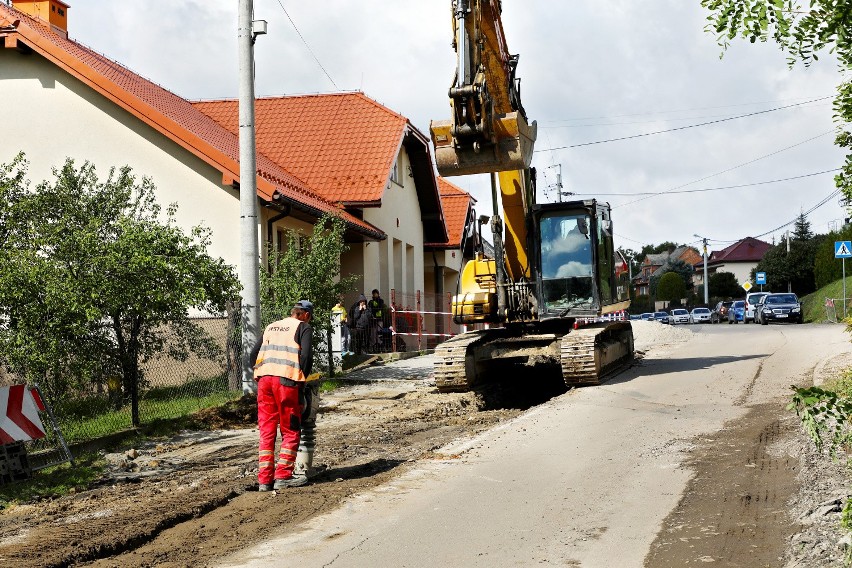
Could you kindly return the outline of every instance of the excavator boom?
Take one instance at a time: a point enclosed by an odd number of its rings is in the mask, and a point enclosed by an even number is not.
[[[519,80],[514,78],[519,56],[509,54],[502,26],[500,0],[453,0],[454,47],[457,54],[457,69],[449,92],[452,120],[433,121],[430,127],[439,173],[444,177],[525,169],[530,167],[537,131],[536,123],[529,124],[520,100]]]

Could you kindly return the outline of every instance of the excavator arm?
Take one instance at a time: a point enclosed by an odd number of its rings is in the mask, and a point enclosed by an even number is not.
[[[449,93],[452,118],[448,121],[433,121],[430,130],[435,147],[438,171],[444,177],[527,169],[531,162],[537,129],[535,122],[529,124],[520,99],[519,80],[515,76],[519,56],[509,54],[502,25],[500,0],[454,0],[452,4],[454,39],[453,45],[457,55],[457,67]]]

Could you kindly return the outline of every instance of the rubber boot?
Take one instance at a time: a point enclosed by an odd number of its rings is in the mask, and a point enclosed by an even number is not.
[[[315,381],[306,385],[305,390],[306,406],[303,413],[300,434],[300,441],[295,462],[294,471],[294,475],[304,474],[309,478],[317,473],[316,469],[313,466],[313,460],[316,436],[316,422],[319,405],[319,381]]]

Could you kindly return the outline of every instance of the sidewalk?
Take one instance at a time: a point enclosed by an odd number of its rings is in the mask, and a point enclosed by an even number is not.
[[[378,362],[350,371],[343,375],[334,377],[342,380],[363,381],[383,381],[388,380],[392,381],[405,380],[428,380],[432,378],[435,359],[434,354],[429,354],[386,362]]]

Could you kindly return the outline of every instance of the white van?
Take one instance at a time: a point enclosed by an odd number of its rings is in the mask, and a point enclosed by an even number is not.
[[[746,294],[744,316],[744,323],[754,322],[756,314],[756,306],[760,299],[770,293],[769,291],[760,291]]]

